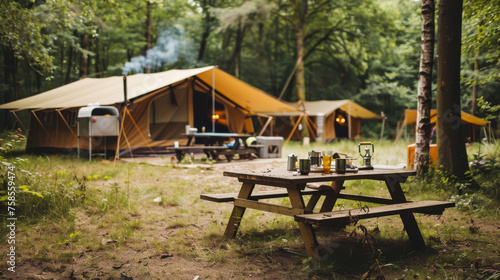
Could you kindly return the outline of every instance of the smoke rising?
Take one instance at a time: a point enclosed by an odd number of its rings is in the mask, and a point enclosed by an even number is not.
[[[132,73],[144,73],[148,67],[152,73],[155,72],[163,71],[166,66],[179,62],[181,60],[190,62],[195,61],[196,58],[194,50],[194,45],[185,35],[185,31],[179,28],[172,27],[172,28],[162,31],[157,41],[157,44],[146,52],[146,56],[142,55],[133,58],[122,67],[122,72],[124,75]]]

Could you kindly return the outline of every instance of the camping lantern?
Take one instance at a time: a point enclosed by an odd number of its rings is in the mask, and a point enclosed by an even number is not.
[[[119,136],[119,113],[116,107],[110,106],[100,106],[97,104],[90,104],[89,106],[80,108],[77,115],[78,123],[78,159],[80,155],[80,137],[84,136],[89,138],[89,161],[91,160],[92,152],[92,137],[103,137],[105,146],[104,150],[106,154],[106,137],[111,136]]]

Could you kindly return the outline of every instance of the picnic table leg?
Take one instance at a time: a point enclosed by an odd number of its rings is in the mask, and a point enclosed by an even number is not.
[[[219,153],[218,151],[214,149],[215,150],[211,150],[210,154],[211,154],[212,159],[218,161],[219,159]]]
[[[298,226],[304,243],[307,255],[318,261],[320,258],[318,250],[318,244],[316,236],[313,228],[311,224],[300,222],[298,222]],[[295,188],[288,188],[288,193],[292,207],[292,208],[297,209],[303,209],[307,211],[302,195],[300,193],[299,189]]]
[[[214,156],[214,151],[209,149],[204,149],[204,153],[206,154],[207,158],[215,160],[217,160]]]
[[[239,227],[242,218],[246,209],[245,207],[235,206],[234,207],[232,212],[224,234],[227,237],[231,238],[235,237]],[[255,184],[244,182],[239,193],[238,198],[249,199],[254,188]]]
[[[179,163],[180,161],[181,163],[182,158],[183,160],[183,155],[184,153],[180,150],[176,150],[176,157]]]
[[[332,181],[332,183],[330,187],[324,188],[322,187],[320,188],[328,191],[326,195],[325,194],[325,199],[321,208],[320,212],[331,212],[336,202],[341,189],[344,183],[343,179],[340,181]]]
[[[233,154],[225,154],[225,156],[228,162],[231,162],[234,156]]]
[[[409,212],[400,214],[401,219],[404,225],[404,227],[410,239],[416,247],[418,249],[424,249],[426,245],[422,236],[418,225],[412,212]],[[406,198],[401,187],[400,182],[405,182],[407,178],[403,178],[387,177],[385,181],[390,193],[392,198],[395,202],[400,203],[407,202]]]
[[[321,198],[321,194],[318,194],[316,193],[312,195],[305,209],[305,213],[312,213],[320,198]]]

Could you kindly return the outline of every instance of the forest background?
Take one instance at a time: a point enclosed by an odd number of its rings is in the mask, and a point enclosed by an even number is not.
[[[305,97],[307,101],[350,99],[379,114],[383,112],[388,117],[386,135],[391,138],[395,135],[397,123],[402,117],[405,109],[416,108],[418,66],[420,57],[421,1],[403,0],[316,0],[312,1],[292,0],[170,0],[91,1],[57,0],[53,1],[31,0],[1,0],[0,5],[0,72],[0,102],[5,103],[46,91],[86,77],[96,78],[144,72],[155,72],[215,65],[248,83],[286,101],[295,102],[299,100],[294,73],[298,68],[305,73]],[[461,78],[462,110],[490,120],[495,129],[500,115],[500,49],[498,45],[500,38],[500,0],[477,0],[464,2],[462,41],[462,61]],[[5,110],[0,115],[0,130],[11,129],[16,120]],[[363,129],[367,138],[379,134],[381,123],[371,124]],[[27,111],[19,116],[27,122]]]

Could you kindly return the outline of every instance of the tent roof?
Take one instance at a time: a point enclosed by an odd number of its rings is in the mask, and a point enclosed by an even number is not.
[[[319,101],[305,101],[305,107],[309,115],[316,115],[322,114],[326,116],[333,114],[335,110],[340,109],[348,113],[353,117],[364,119],[382,119],[382,117],[359,105],[351,100],[340,100],[336,101],[323,100]]]
[[[271,95],[264,92],[213,66],[184,70],[171,70],[159,73],[145,74],[135,74],[127,77],[127,97],[131,100],[176,83],[195,76],[210,86],[214,79],[216,91],[253,114],[259,113],[266,114],[273,112],[299,112],[292,104],[281,101]],[[118,76],[103,78],[86,78],[36,95],[5,104],[0,105],[0,109],[22,110],[27,109],[47,109],[81,107],[96,103],[103,105],[111,105],[124,102],[123,76]]]
[[[467,113],[462,111],[461,114],[462,121],[468,123],[477,125],[482,126],[484,126],[489,122],[485,120],[480,118],[479,118]],[[417,110],[413,109],[408,109],[406,110],[405,111],[405,116],[404,123],[406,123],[406,125],[414,125],[416,124],[417,116]],[[437,118],[436,114],[437,110],[435,109],[431,109],[431,123],[436,123]]]

